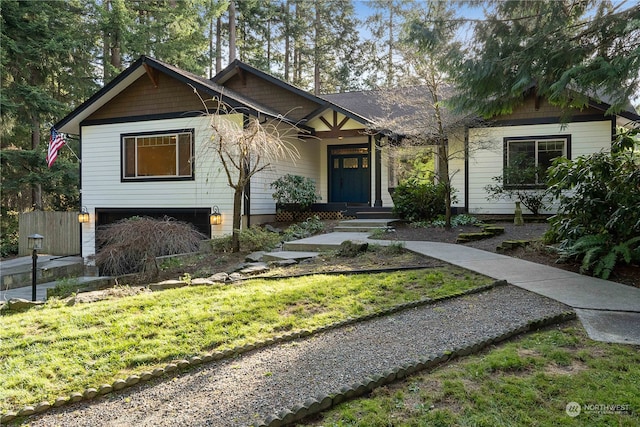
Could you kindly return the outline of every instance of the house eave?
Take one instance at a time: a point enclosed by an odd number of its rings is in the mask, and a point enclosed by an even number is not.
[[[70,134],[79,134],[82,123],[90,116],[124,90],[136,80],[148,72],[149,68],[157,70],[190,86],[195,90],[220,99],[221,101],[240,112],[250,114],[257,117],[262,116],[278,119],[290,124],[294,123],[278,114],[241,100],[230,90],[213,82],[209,85],[187,75],[180,73],[156,60],[145,56],[142,56],[129,67],[78,107],[53,126],[60,132]]]

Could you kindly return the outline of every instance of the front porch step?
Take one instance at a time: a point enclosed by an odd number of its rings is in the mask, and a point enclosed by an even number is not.
[[[396,214],[390,211],[384,210],[369,210],[367,211],[359,211],[355,213],[356,219],[399,219]]]
[[[382,219],[395,218],[395,215],[393,214],[392,207],[375,207],[363,205],[351,205],[346,207],[346,209],[343,213],[345,217],[354,217],[357,219]],[[369,217],[369,215],[373,215],[375,217]]]
[[[385,219],[358,219],[341,221],[333,230],[337,232],[371,232],[375,230],[387,230],[396,219],[387,218]]]

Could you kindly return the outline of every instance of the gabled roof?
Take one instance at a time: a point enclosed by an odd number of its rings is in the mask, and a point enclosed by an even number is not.
[[[60,121],[53,126],[62,133],[78,134],[80,130],[80,123],[124,90],[146,72],[146,67],[150,67],[192,86],[197,90],[213,97],[217,97],[230,106],[254,115],[264,115],[282,119],[286,121],[286,118],[282,117],[275,111],[227,88],[221,86],[206,78],[199,76],[153,58],[142,56],[124,71]]]
[[[318,108],[313,111],[306,116],[302,121],[306,122],[320,115],[325,111],[329,109],[337,111],[352,119],[364,124],[369,122],[368,117],[355,111],[344,105],[334,102],[325,95],[317,96],[307,91],[289,83],[279,78],[236,59],[211,79],[213,81],[222,85],[234,76],[242,72],[246,72],[254,75],[279,87],[318,104]]]

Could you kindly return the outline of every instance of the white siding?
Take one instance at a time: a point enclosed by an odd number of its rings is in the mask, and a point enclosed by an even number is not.
[[[571,158],[604,150],[610,149],[611,135],[611,121],[605,120],[596,122],[571,123],[566,125],[554,124],[511,126],[497,127],[469,130],[469,138],[471,150],[469,162],[469,213],[486,214],[512,214],[514,210],[514,202],[509,200],[489,201],[484,186],[493,183],[492,178],[503,174],[503,137],[519,137],[558,135],[571,135]]]
[[[251,215],[270,214],[275,213],[275,201],[272,196],[273,190],[270,186],[271,183],[280,177],[287,174],[298,175],[310,178],[315,182],[318,193],[320,188],[320,168],[322,167],[318,160],[320,156],[320,142],[314,139],[289,139],[290,143],[295,146],[300,156],[299,160],[288,157],[283,157],[279,158],[273,162],[265,169],[254,176],[251,182]]]
[[[223,225],[212,227],[212,234],[217,235],[231,233],[232,195],[221,166],[214,159],[213,152],[205,148],[210,136],[207,117],[199,117],[129,123],[86,126],[82,127],[82,205],[87,207],[91,215],[91,222],[82,225],[82,252],[85,257],[95,254],[95,208],[210,208],[214,205],[218,206],[223,216]],[[120,135],[124,133],[161,131],[194,128],[195,180],[183,181],[135,182],[121,182],[121,146]]]

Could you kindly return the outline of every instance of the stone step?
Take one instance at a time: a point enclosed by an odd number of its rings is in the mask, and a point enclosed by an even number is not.
[[[389,228],[386,226],[375,227],[367,226],[339,226],[341,225],[334,227],[334,231],[337,232],[371,232],[375,230],[381,230],[385,231]]]
[[[384,211],[377,212],[375,211],[370,211],[368,212],[356,212],[356,219],[387,219],[391,218],[398,219],[396,215],[392,213]]]

